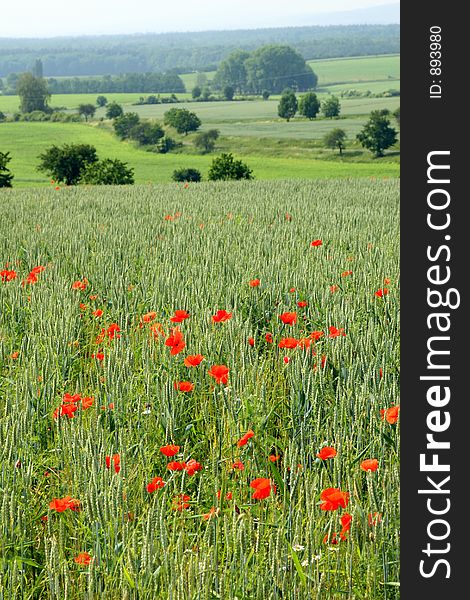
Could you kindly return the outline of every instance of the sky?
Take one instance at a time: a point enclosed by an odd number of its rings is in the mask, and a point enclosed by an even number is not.
[[[352,10],[393,3],[394,0],[312,0],[76,0],[72,3],[61,0],[31,0],[15,1],[8,0],[2,3],[0,26],[0,37],[45,37],[126,33],[156,33],[174,31],[191,31],[250,28],[290,25],[302,25],[304,17],[327,12]]]

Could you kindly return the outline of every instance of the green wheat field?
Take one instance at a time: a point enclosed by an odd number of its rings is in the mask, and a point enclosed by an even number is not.
[[[399,599],[399,179],[347,179],[143,185],[99,188],[26,188],[1,191],[0,252],[0,600],[108,600],[282,600]]]

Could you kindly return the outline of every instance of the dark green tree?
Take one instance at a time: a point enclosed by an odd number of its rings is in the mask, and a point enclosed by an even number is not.
[[[298,104],[296,96],[294,92],[289,89],[285,89],[281,97],[280,101],[278,105],[278,115],[288,121],[295,116],[298,108]]]
[[[88,120],[88,117],[93,117],[96,111],[96,106],[90,103],[86,103],[84,104],[79,104],[78,109],[78,113],[82,116],[84,116],[86,121]]]
[[[200,87],[199,86],[195,86],[192,90],[191,94],[193,99],[197,99],[200,98],[202,92]]]
[[[314,92],[308,92],[300,98],[299,105],[299,113],[304,116],[312,120],[316,117],[320,109],[320,103],[317,96]]]
[[[244,164],[241,160],[235,160],[232,154],[223,153],[220,156],[213,159],[208,175],[208,179],[212,181],[219,180],[237,180],[246,179],[248,180],[253,179],[252,171],[245,162]]]
[[[12,188],[12,182],[13,176],[10,171],[7,165],[11,160],[10,153],[8,152],[4,153],[0,152],[0,188]]]
[[[62,146],[53,145],[39,156],[40,162],[38,166],[38,170],[46,173],[59,182],[64,182],[68,185],[76,185],[79,181],[83,171],[86,166],[98,160],[95,147],[87,144],[66,144]]]
[[[47,102],[50,97],[47,87],[46,81],[43,78],[35,77],[30,73],[24,73],[19,77],[16,89],[17,93],[20,98],[20,111],[24,113],[36,111],[49,112]]]
[[[187,135],[188,132],[195,131],[200,127],[201,121],[195,113],[185,109],[172,108],[164,114],[164,123],[169,126],[175,128],[178,133]]]
[[[122,106],[117,103],[113,101],[113,102],[109,103],[106,110],[106,117],[109,119],[114,119],[119,117],[123,115],[124,113]]]
[[[130,129],[128,137],[136,141],[142,145],[156,145],[164,135],[164,131],[158,123],[147,121],[141,121],[135,125]]]
[[[324,136],[323,141],[325,147],[332,149],[339,148],[339,154],[342,155],[342,152],[345,147],[346,132],[340,128],[335,128],[330,131]]]
[[[261,94],[263,99],[264,100],[268,100],[270,95],[270,92],[268,90],[264,89]]]
[[[140,120],[138,113],[132,113],[128,112],[114,119],[113,124],[114,129],[117,136],[122,140],[129,139],[131,131],[135,126],[139,124]]]
[[[397,131],[390,126],[390,121],[387,116],[378,111],[373,111],[370,116],[369,120],[357,136],[358,140],[362,146],[369,150],[377,157],[383,156],[384,151],[391,146],[397,141]]]
[[[36,59],[31,72],[34,77],[38,78],[42,78],[43,76],[43,64],[41,60],[42,59]]]
[[[232,85],[237,93],[242,93],[247,88],[247,74],[245,62],[250,56],[249,52],[242,50],[236,50],[229,55],[226,59],[221,62],[214,77],[213,82],[216,88],[221,90],[227,85]]]
[[[79,183],[98,185],[129,185],[134,183],[133,169],[128,167],[127,164],[117,159],[104,159],[87,165],[84,169]]]
[[[102,95],[99,95],[96,100],[96,104],[98,107],[102,107],[106,106],[108,102],[106,97]]]
[[[338,117],[340,113],[341,108],[339,100],[336,96],[331,96],[324,100],[321,104],[321,110],[325,118],[331,118]]]
[[[216,129],[212,129],[207,131],[198,133],[194,139],[194,146],[205,153],[208,153],[214,150],[215,146],[215,143],[219,136],[220,132]]]
[[[235,93],[235,89],[233,85],[225,85],[222,92],[224,97],[227,101],[232,101],[234,97]]]
[[[0,122],[4,122],[6,119],[6,115],[1,110],[0,112]]]
[[[201,174],[199,170],[191,168],[183,168],[174,171],[172,175],[172,179],[177,182],[197,182],[201,181]]]

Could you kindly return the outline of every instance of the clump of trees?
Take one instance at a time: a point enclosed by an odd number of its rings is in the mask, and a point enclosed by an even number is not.
[[[201,126],[201,121],[195,113],[185,109],[173,108],[164,113],[164,124],[173,127],[180,134],[186,135],[190,132],[195,131]]]
[[[317,96],[314,92],[308,92],[300,98],[299,105],[299,113],[303,116],[311,120],[316,117],[320,110],[320,102]]]
[[[371,151],[375,157],[379,157],[383,156],[385,150],[392,146],[397,140],[397,132],[391,125],[388,116],[390,111],[386,110],[380,111],[372,111],[369,120],[365,125],[359,134],[357,134],[357,139],[363,147]]]
[[[90,183],[99,185],[106,184],[122,185],[134,183],[133,169],[127,167],[127,163],[110,159],[99,160],[94,146],[87,144],[65,144],[61,146],[53,145],[39,156],[40,162],[38,166],[38,170],[47,174],[58,182],[68,185],[76,185],[80,183]]]
[[[247,164],[240,160],[236,160],[231,153],[224,153],[213,159],[208,175],[208,179],[212,181],[221,180],[238,180],[245,179],[249,180],[253,179],[252,171]]]
[[[4,153],[0,151],[0,188],[12,188],[12,180],[14,176],[11,174],[10,170],[7,166],[11,159],[9,152]]]
[[[117,137],[121,140],[132,140],[138,143],[139,145],[148,147],[157,152],[161,153],[165,153],[172,149],[176,146],[176,142],[167,136],[159,123],[148,120],[141,120],[137,113],[128,112],[116,117],[113,121],[113,127]]]
[[[37,77],[30,73],[24,73],[19,77],[16,89],[17,93],[20,98],[20,111],[24,113],[29,113],[34,111],[49,112],[48,102],[50,95],[45,80],[41,77]]]

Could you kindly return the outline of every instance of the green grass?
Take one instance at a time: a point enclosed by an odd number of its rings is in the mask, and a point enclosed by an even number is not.
[[[1,190],[0,261],[16,271],[17,278],[0,284],[0,490],[0,590],[8,600],[209,600],[220,598],[227,600],[399,600],[399,427],[381,419],[380,411],[399,402],[399,181],[337,180],[257,182],[93,188]],[[174,460],[196,459],[203,468],[193,475],[169,470],[159,447],[173,443],[181,447]],[[187,346],[173,357],[164,341],[174,325],[168,318],[179,308],[191,314],[180,326]],[[52,416],[67,393],[95,398],[90,408],[79,406],[73,418]],[[350,494],[342,509],[320,510],[320,494],[332,486]],[[326,333],[309,349],[280,349],[282,337],[306,338],[313,330]],[[53,499],[69,496],[79,501],[80,511],[58,512],[48,507]],[[256,499],[250,483],[257,478],[269,479],[269,497]],[[207,373],[214,364],[230,368],[227,383],[217,384]],[[330,542],[347,513],[352,517],[350,530],[336,546]],[[152,310],[165,335],[154,336],[142,316]],[[206,359],[196,368],[185,367],[182,358],[200,352]],[[335,447],[338,456],[321,462],[316,455],[324,445]],[[34,266],[45,265],[35,284],[20,284]],[[113,323],[119,324],[120,338],[96,340]],[[365,458],[378,459],[378,471],[366,473],[359,466]],[[210,317],[222,308],[233,314],[226,323],[213,323]],[[106,468],[105,457],[120,454],[121,472]],[[284,326],[279,317],[283,312],[297,312],[297,324]],[[145,486],[159,475],[166,484],[150,494]],[[188,508],[174,510],[176,495],[188,494]],[[176,392],[173,383],[192,381],[193,392]],[[89,566],[77,564],[74,559],[85,551],[94,559]],[[389,294],[379,299],[374,295],[386,278]],[[329,327],[344,328],[345,336],[329,338]],[[89,280],[83,291],[71,289],[75,280]],[[254,436],[243,446],[236,443],[250,429]],[[243,461],[244,471],[232,470],[233,461]],[[254,277],[262,280],[259,288],[248,285]],[[102,349],[102,365],[91,355]],[[314,239],[322,239],[323,246],[311,247]],[[272,333],[273,343],[266,343],[265,333]]]
[[[134,168],[136,183],[169,182],[173,171],[178,168],[191,167],[199,169],[206,176],[214,155],[184,154],[169,153],[164,155],[152,153],[136,148],[130,143],[119,141],[110,130],[92,125],[68,123],[0,123],[0,146],[3,152],[10,152],[12,160],[8,165],[15,177],[13,186],[24,186],[49,185],[49,178],[36,170],[39,154],[54,144],[77,143],[87,143],[96,147],[99,158],[117,158],[127,163]],[[399,175],[399,165],[388,157],[378,160],[373,160],[364,155],[364,163],[343,161],[339,162],[332,152],[326,156],[334,161],[300,156],[289,154],[285,156],[287,149],[279,157],[270,152],[268,156],[263,155],[263,140],[250,145],[242,156],[253,170],[256,178],[263,179],[338,177],[394,177]],[[229,148],[225,145],[223,150],[230,150],[239,155],[237,140]]]
[[[381,56],[361,57],[343,58],[324,60],[312,60],[307,62],[318,76],[318,86],[321,87],[328,85],[342,83],[371,82],[378,81],[390,81],[390,87],[393,87],[393,80],[400,79],[400,59],[399,55],[379,55]]]

